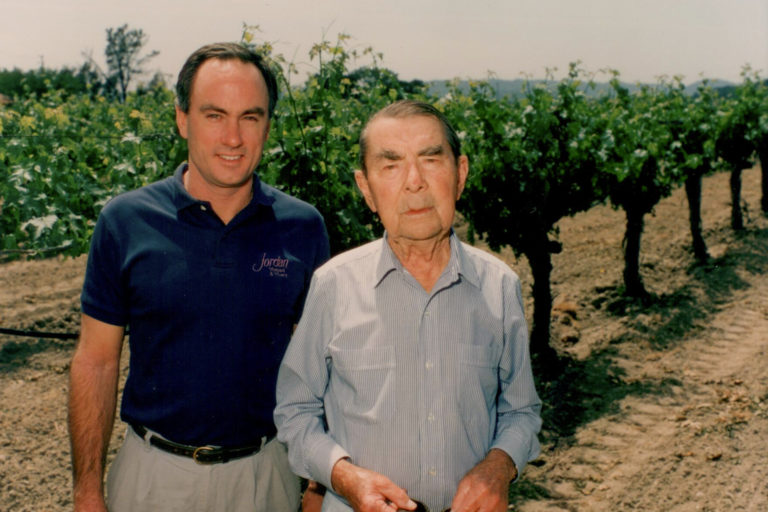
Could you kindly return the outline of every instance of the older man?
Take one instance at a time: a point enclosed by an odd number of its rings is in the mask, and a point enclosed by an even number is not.
[[[178,511],[295,511],[299,500],[299,482],[289,469],[285,447],[274,439],[275,382],[279,365],[302,308],[313,269],[328,259],[329,245],[323,221],[316,209],[261,182],[254,172],[262,157],[278,92],[274,75],[259,56],[242,45],[225,43],[203,46],[189,57],[178,76],[176,117],[179,133],[187,140],[188,158],[171,177],[117,197],[105,206],[96,225],[83,288],[81,337],[72,361],[69,413],[73,460],[75,510],[123,512]],[[130,370],[122,398],[121,418],[130,425],[122,448],[110,468],[106,504],[103,489],[105,454],[113,426],[124,326],[130,325]]]
[[[378,214],[385,229],[384,238],[336,257],[315,272],[303,315],[279,371],[275,417],[279,439],[287,442],[293,470],[330,488],[323,504],[323,511],[374,511],[415,510],[418,500],[434,512],[451,507],[454,512],[506,510],[509,484],[539,451],[540,405],[533,383],[519,280],[507,265],[492,256],[459,242],[452,230],[456,202],[462,192],[468,172],[468,158],[460,154],[458,137],[440,112],[428,104],[405,100],[388,106],[372,117],[361,134],[361,168],[354,176],[368,206]]]

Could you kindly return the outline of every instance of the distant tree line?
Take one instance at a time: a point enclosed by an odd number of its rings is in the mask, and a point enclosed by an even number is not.
[[[4,69],[0,71],[0,93],[11,99],[33,94],[39,96],[47,92],[56,90],[68,95],[85,93],[92,89],[99,80],[98,75],[89,63],[85,63],[78,69],[67,67],[59,69],[51,69],[40,66],[38,69],[23,71],[17,68],[10,70]]]
[[[10,100],[34,95],[39,96],[48,92],[57,91],[65,95],[80,94],[98,95],[124,103],[130,86],[135,85],[136,78],[146,74],[146,66],[151,59],[158,55],[159,51],[142,52],[148,40],[142,29],[131,29],[125,24],[119,27],[106,29],[106,44],[105,48],[106,70],[102,69],[90,55],[84,55],[86,61],[78,68],[65,67],[53,70],[42,65],[36,69],[25,71],[15,68],[11,70],[0,70],[0,93]],[[138,85],[139,92],[165,84],[162,74],[156,73],[146,85]]]

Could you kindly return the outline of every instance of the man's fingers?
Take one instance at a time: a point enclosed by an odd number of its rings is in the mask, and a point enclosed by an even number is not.
[[[452,501],[451,511],[463,512],[471,509],[467,508],[471,505],[470,491],[471,493],[471,486],[467,477],[466,477],[460,481],[460,482],[453,500]]]
[[[401,488],[386,476],[355,465],[344,459],[340,459],[334,466],[332,473],[332,481],[335,489],[346,498],[356,512],[395,512],[399,510],[412,511],[416,509],[416,503],[411,500],[405,490]]]
[[[387,488],[382,490],[383,493],[389,503],[394,507],[393,510],[402,510],[411,511],[416,510],[417,504],[412,500],[411,500],[406,491],[389,480]]]
[[[477,512],[505,510],[506,508],[505,496],[501,495],[502,489],[496,489],[482,478],[478,478],[474,475],[468,474],[460,483],[451,505],[451,512]]]

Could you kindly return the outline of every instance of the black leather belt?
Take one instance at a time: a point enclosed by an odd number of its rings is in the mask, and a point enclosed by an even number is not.
[[[177,455],[192,458],[196,463],[204,465],[209,464],[222,463],[248,456],[257,453],[268,442],[276,436],[266,436],[263,442],[259,445],[255,445],[232,448],[221,448],[210,446],[194,446],[177,443],[149,433],[147,429],[142,426],[136,425],[130,425],[136,434],[150,444],[166,452]]]

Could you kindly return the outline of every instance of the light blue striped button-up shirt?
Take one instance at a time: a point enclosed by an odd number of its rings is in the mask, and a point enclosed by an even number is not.
[[[452,233],[450,262],[429,294],[403,267],[384,238],[337,256],[315,272],[301,319],[279,370],[275,416],[279,439],[288,444],[291,466],[296,473],[330,487],[331,468],[338,459],[347,455],[357,465],[384,474],[433,511],[449,507],[460,479],[494,447],[509,453],[519,470],[539,454],[540,402],[533,383],[519,278],[506,264],[485,252],[462,243]],[[326,497],[323,510],[350,510],[343,500],[331,492]]]

